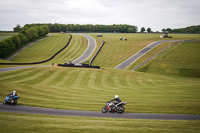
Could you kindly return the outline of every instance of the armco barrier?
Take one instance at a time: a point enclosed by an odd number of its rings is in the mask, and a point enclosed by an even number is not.
[[[170,47],[174,44],[179,43],[187,42],[196,41],[200,41],[200,39],[195,39],[193,40],[186,40],[174,42],[172,43],[164,49],[154,56],[144,62],[133,69],[132,71],[135,71],[136,70],[148,62],[152,60],[158,56]]]
[[[69,67],[74,67],[87,68],[93,68],[100,69],[100,66],[91,66],[88,64],[70,64],[64,63],[66,64],[59,64],[56,66]]]
[[[39,64],[47,62],[55,58],[56,54],[57,55],[65,49],[69,44],[72,38],[72,36],[70,33],[70,38],[66,45],[51,57],[49,59],[42,61],[38,62],[26,63],[0,63],[0,65],[26,65]]]
[[[105,42],[104,40],[103,42],[99,49],[91,60],[89,64],[91,67],[92,63],[102,48],[104,46]]]

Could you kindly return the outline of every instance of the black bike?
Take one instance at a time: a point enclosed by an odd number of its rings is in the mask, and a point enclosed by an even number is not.
[[[123,113],[125,109],[124,105],[128,104],[126,103],[128,102],[121,102],[117,104],[112,103],[114,102],[109,101],[105,104],[107,105],[102,108],[102,113],[111,112]]]

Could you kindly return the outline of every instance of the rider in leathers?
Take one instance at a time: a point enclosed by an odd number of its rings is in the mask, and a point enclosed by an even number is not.
[[[7,95],[11,98],[15,96],[17,96],[17,95],[16,91],[12,91],[14,92]]]
[[[115,95],[115,99],[109,100],[111,101],[115,101],[114,104],[115,105],[121,102],[121,100],[120,100],[118,95]],[[110,111],[113,106],[111,106],[109,110]]]

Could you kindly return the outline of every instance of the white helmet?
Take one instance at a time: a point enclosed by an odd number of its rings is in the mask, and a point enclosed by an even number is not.
[[[15,89],[13,92],[14,93],[16,93]]]
[[[117,95],[115,95],[115,98],[119,98],[119,96]]]

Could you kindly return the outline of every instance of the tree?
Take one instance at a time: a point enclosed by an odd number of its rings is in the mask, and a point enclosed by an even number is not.
[[[45,36],[45,31],[42,27],[38,27],[37,25],[36,29],[37,27],[39,37]]]
[[[147,31],[149,34],[151,32],[151,28],[148,28]]]
[[[168,31],[170,33],[174,32],[173,31],[171,28],[167,28],[166,31]]]
[[[25,34],[19,33],[17,36],[19,37],[22,43],[23,44],[27,43],[29,41],[27,37],[28,36],[23,35]]]
[[[45,35],[49,33],[50,31],[49,27],[46,25],[42,25],[41,28],[44,29],[45,33]]]
[[[15,35],[11,37],[11,38],[15,45],[17,49],[21,47],[22,42],[18,35]]]
[[[142,33],[146,30],[145,29],[143,26],[141,29],[141,33]]]
[[[135,33],[134,28],[128,28],[127,32],[130,33],[134,33],[134,31]]]
[[[13,28],[14,32],[19,32],[21,29],[21,27],[18,23],[17,26]]]
[[[38,30],[34,27],[33,27],[29,28],[29,29],[25,31],[25,35],[27,36],[30,41],[39,37],[38,32]]]

